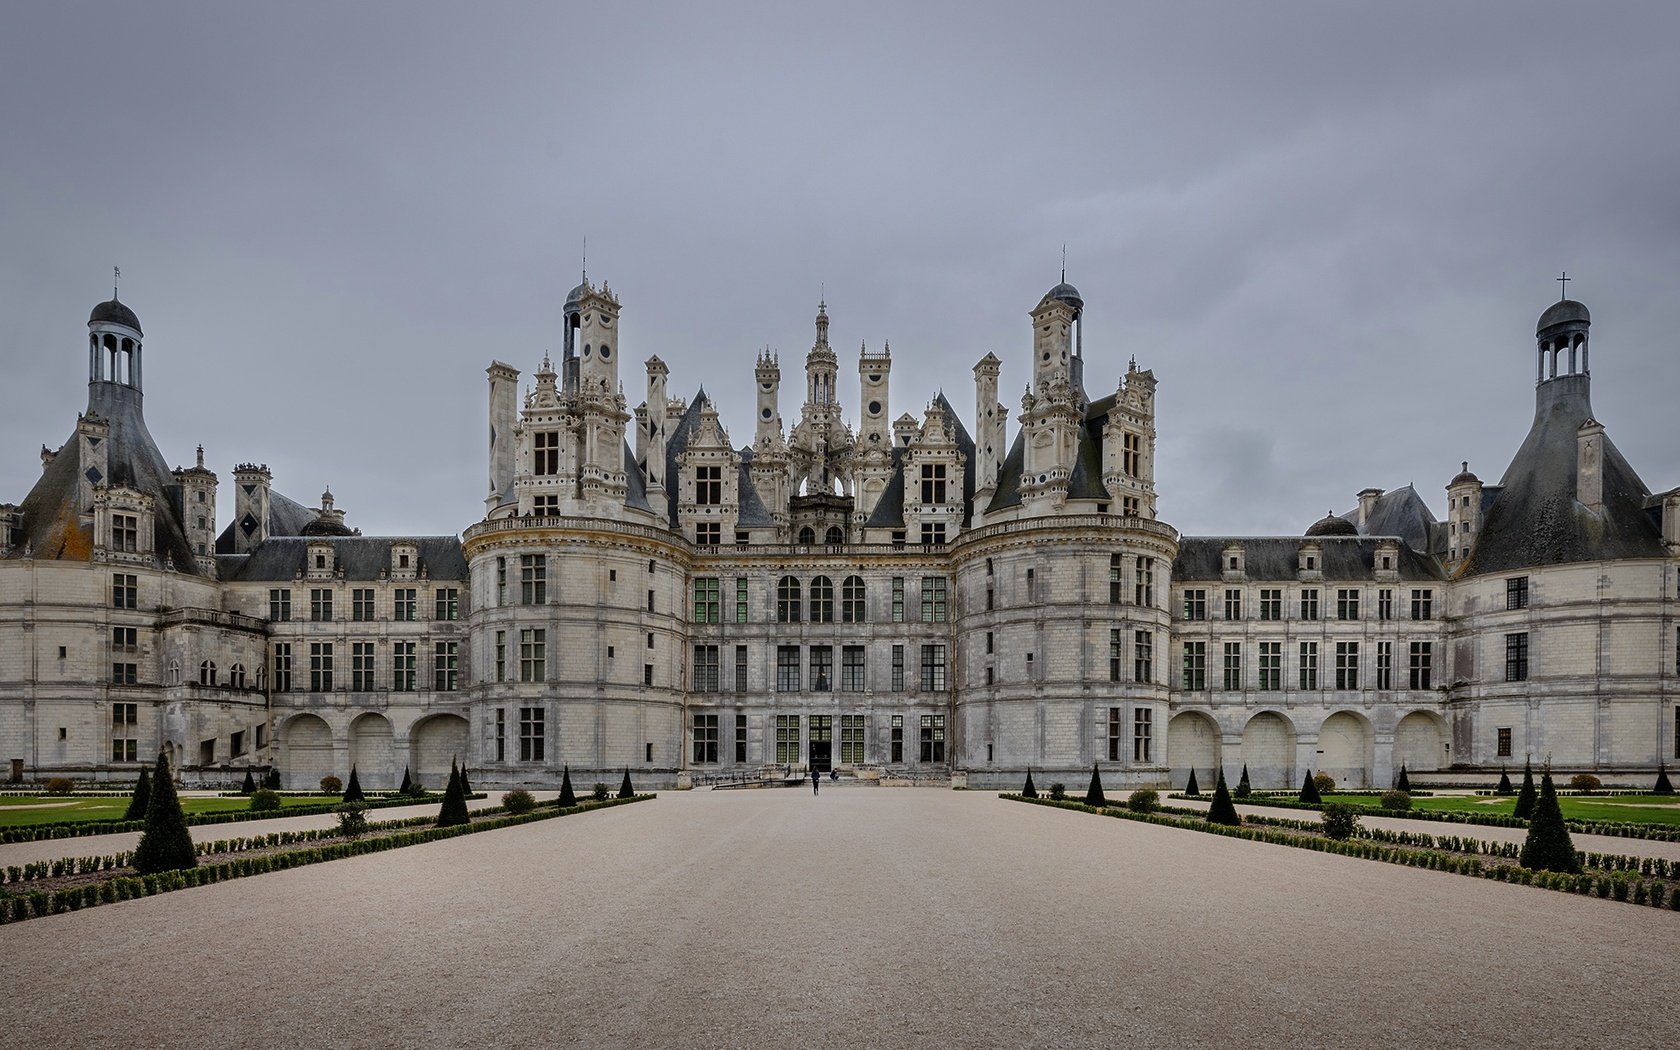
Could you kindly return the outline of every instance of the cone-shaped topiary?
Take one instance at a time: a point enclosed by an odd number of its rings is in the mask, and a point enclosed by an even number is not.
[[[1251,793],[1251,786],[1248,768],[1245,762],[1242,769],[1238,785],[1234,793],[1234,797],[1239,798],[1247,798]]]
[[[1669,780],[1665,767],[1659,764],[1659,772],[1653,790],[1653,794],[1660,795],[1675,795],[1675,790]]]
[[[1084,800],[1087,805],[1100,808],[1106,806],[1106,802],[1098,768],[1095,762],[1090,783]]]
[[[145,820],[150,799],[150,772],[148,768],[142,767],[128,808],[123,819],[127,821]]]
[[[1515,793],[1511,783],[1507,770],[1502,767],[1502,772],[1501,777],[1494,791],[1495,795],[1510,795]]]
[[[1211,822],[1234,826],[1240,825],[1241,819],[1236,811],[1222,771],[1221,771],[1206,819]]]
[[[248,796],[254,793],[256,789],[256,783],[251,769],[247,768],[243,782],[240,791],[241,795]]]
[[[271,790],[280,790],[282,785],[281,775],[277,767],[271,767],[265,776],[264,781],[264,786]]]
[[[634,791],[628,769],[626,766],[623,777],[617,796],[619,798],[630,798],[634,796]]]
[[[403,795],[412,795],[415,787],[409,767],[405,766],[403,777],[399,789],[399,793]]]
[[[1039,797],[1033,782],[1030,766],[1027,772],[1024,786],[1021,793],[1022,797],[1035,799]]]
[[[1298,798],[1301,803],[1312,805],[1322,805],[1322,799],[1310,770],[1305,776]]]
[[[1395,784],[1395,789],[1401,791],[1410,792],[1409,778],[1406,764],[1403,762],[1401,770]]]
[[[577,802],[572,784],[569,775],[569,765],[563,769],[563,777],[557,804],[561,808],[569,808],[577,806]]]
[[[342,796],[342,802],[365,802],[365,794],[360,784],[357,767],[353,764],[347,785]]]
[[[1192,767],[1185,789],[1185,793],[1192,797],[1197,797],[1200,793],[1195,770]]]
[[[145,828],[130,864],[138,874],[151,874],[163,871],[196,867],[196,854],[171,777],[167,757],[160,753],[152,776]]]
[[[1514,812],[1515,816],[1522,819],[1528,819],[1532,817],[1536,801],[1536,791],[1530,763],[1525,762],[1524,778],[1521,790],[1518,796]]]
[[[468,771],[466,767],[462,765],[461,770],[461,778],[463,794],[470,796],[473,792],[468,776]]]
[[[437,820],[436,827],[442,827],[468,824],[470,819],[468,813],[459,771],[452,760],[451,773]]]
[[[1526,868],[1576,874],[1581,870],[1580,858],[1575,849],[1564,821],[1549,770],[1543,776],[1539,798],[1534,808],[1528,833],[1520,854],[1519,863]]]

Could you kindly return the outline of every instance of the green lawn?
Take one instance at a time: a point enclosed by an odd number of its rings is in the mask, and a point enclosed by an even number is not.
[[[129,802],[128,797],[74,798],[43,796],[0,796],[0,828],[72,821],[106,820],[117,821],[123,818]],[[188,815],[249,809],[249,799],[237,797],[182,798],[183,811]],[[324,796],[282,796],[282,809],[338,802],[339,798]]]
[[[1605,797],[1587,796],[1560,796],[1560,805],[1565,818],[1577,820],[1670,824],[1680,824],[1680,796],[1618,795]],[[1421,810],[1513,815],[1515,796],[1432,796],[1413,799],[1413,808]],[[1346,802],[1365,807],[1376,807],[1380,802],[1380,796],[1364,795],[1326,795],[1325,801]]]

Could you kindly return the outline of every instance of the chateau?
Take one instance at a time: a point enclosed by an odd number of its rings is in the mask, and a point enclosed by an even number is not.
[[[585,281],[567,296],[562,357],[541,362],[524,397],[515,366],[488,366],[488,479],[483,515],[460,536],[362,537],[326,492],[312,508],[281,494],[267,466],[239,464],[226,487],[203,459],[171,469],[145,427],[141,320],[113,297],[88,318],[88,405],[20,504],[0,504],[0,768],[13,778],[129,779],[161,749],[189,783],[225,783],[272,764],[292,789],[356,767],[365,786],[393,787],[405,769],[436,786],[457,757],[481,786],[555,786],[564,766],[585,784],[630,770],[638,786],[657,787],[782,767],[963,776],[971,786],[1017,786],[1028,768],[1076,784],[1095,762],[1115,788],[1249,770],[1256,786],[1295,785],[1312,769],[1350,785],[1387,785],[1400,768],[1486,774],[1534,757],[1564,769],[1640,775],[1680,756],[1680,489],[1653,494],[1591,413],[1588,309],[1569,299],[1546,308],[1537,325],[1535,421],[1497,484],[1463,470],[1446,483],[1444,522],[1413,489],[1359,491],[1355,507],[1288,537],[1185,537],[1156,517],[1156,378],[1150,370],[1086,371],[1082,296],[1064,281],[1031,309],[1032,380],[1015,414],[999,401],[997,357],[976,363],[971,424],[943,395],[895,419],[889,412],[891,349],[859,352],[855,424],[842,411],[840,364],[820,305],[795,422],[784,425],[779,359],[759,357],[751,443],[736,444],[706,395],[672,397],[665,362],[648,357],[642,403],[630,407],[620,380],[619,299]]]

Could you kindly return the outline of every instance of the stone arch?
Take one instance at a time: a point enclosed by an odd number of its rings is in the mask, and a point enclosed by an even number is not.
[[[1217,781],[1221,751],[1221,736],[1217,725],[1212,718],[1203,713],[1186,711],[1175,715],[1169,720],[1167,740],[1167,758],[1169,765],[1169,784],[1175,788],[1182,788],[1187,784],[1192,768],[1196,771],[1199,789],[1211,790]]]
[[[1241,746],[1241,760],[1249,769],[1251,786],[1258,788],[1277,788],[1293,786],[1295,779],[1295,760],[1296,734],[1293,724],[1282,714],[1272,711],[1263,711],[1254,715],[1244,727]]]
[[[452,762],[467,764],[468,723],[464,717],[451,714],[434,714],[416,723],[410,731],[410,764],[414,778],[426,788],[441,789],[446,787]]]
[[[297,790],[317,788],[320,778],[334,773],[334,753],[332,731],[323,719],[313,714],[303,713],[294,716],[284,724],[279,741],[279,762],[284,788]]]
[[[1445,723],[1441,717],[1431,712],[1415,711],[1404,716],[1396,726],[1394,740],[1394,764],[1396,777],[1402,764],[1411,772],[1439,770],[1447,764],[1447,736]]]
[[[370,712],[356,717],[350,725],[350,759],[357,772],[359,784],[365,789],[384,789],[397,787],[394,763],[392,740],[393,733],[390,721],[381,714]]]
[[[1371,787],[1371,771],[1374,759],[1374,735],[1370,722],[1362,716],[1350,711],[1338,711],[1327,717],[1319,729],[1317,763],[1318,770],[1332,776],[1340,787],[1362,788]]]

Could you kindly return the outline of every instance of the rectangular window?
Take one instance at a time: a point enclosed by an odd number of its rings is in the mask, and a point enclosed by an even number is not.
[[[112,727],[120,727],[138,724],[138,707],[137,703],[121,702],[112,705]]]
[[[1424,690],[1432,688],[1432,642],[1411,642],[1410,648],[1409,685],[1410,689],[1420,689]]]
[[[930,644],[921,646],[921,688],[925,691],[940,691],[946,689],[946,647],[942,644]]]
[[[1355,588],[1343,588],[1338,590],[1337,609],[1337,619],[1344,621],[1351,621],[1360,619],[1360,591]]]
[[[333,688],[333,643],[310,643],[310,692],[330,692]]]
[[[693,649],[693,691],[701,693],[714,693],[720,691],[719,646],[709,644],[696,644]]]
[[[494,738],[493,742],[495,761],[499,763],[506,761],[506,721],[505,708],[498,707],[494,709]]]
[[[738,713],[735,717],[735,762],[744,764],[748,759],[748,715]]]
[[[1139,630],[1134,633],[1134,666],[1133,681],[1137,683],[1148,683],[1153,681],[1152,657],[1153,637],[1151,631]]]
[[[375,690],[374,655],[374,642],[352,642],[352,690],[356,692],[366,692]]]
[[[546,554],[526,554],[520,556],[521,603],[525,605],[535,605],[546,604]]]
[[[274,647],[274,664],[273,687],[276,692],[290,692],[292,687],[292,655],[290,643],[277,643]]]
[[[137,575],[117,573],[113,575],[113,596],[112,603],[114,608],[132,610],[137,608]]]
[[[1126,475],[1134,478],[1139,476],[1141,448],[1141,436],[1129,431],[1123,432],[1122,451],[1122,472]]]
[[[866,687],[865,647],[861,645],[847,645],[842,648],[841,690],[845,692],[863,692]]]
[[[1506,579],[1506,609],[1515,610],[1527,608],[1529,604],[1529,578],[1525,576]]]
[[[1319,654],[1317,642],[1300,642],[1299,647],[1299,688],[1303,690],[1316,690],[1318,686],[1318,668]]]
[[[325,588],[311,589],[311,621],[318,622],[328,622],[332,620],[333,593],[331,589]]]
[[[722,466],[701,466],[696,468],[696,504],[700,506],[720,506],[722,502]]]
[[[1197,691],[1206,689],[1206,643],[1200,641],[1183,643],[1182,689]]]
[[[1153,606],[1153,559],[1146,557],[1137,557],[1135,565],[1134,604],[1141,606]]]
[[[1499,727],[1496,731],[1496,737],[1497,743],[1496,747],[1497,753],[1496,757],[1510,757],[1512,753],[1512,729],[1508,727]]]
[[[1122,629],[1112,627],[1109,632],[1109,673],[1111,682],[1122,682],[1123,655],[1122,636]]]
[[[696,523],[695,541],[698,546],[707,547],[715,547],[721,544],[721,523],[706,523]]]
[[[541,707],[520,707],[519,712],[519,760],[523,762],[543,762],[545,758],[545,709]]]
[[[1320,612],[1319,589],[1315,588],[1303,588],[1300,597],[1300,619],[1310,621],[1319,620]]]
[[[1234,588],[1224,590],[1225,619],[1233,621],[1242,619],[1242,590]]]
[[[891,589],[892,599],[892,622],[899,623],[904,622],[904,577],[893,577]]]
[[[498,631],[495,633],[494,654],[495,679],[498,683],[506,680],[507,657],[506,631]]]
[[[112,738],[112,762],[138,762],[138,740],[131,738]]]
[[[651,663],[644,663],[643,686],[652,686],[654,683],[654,665]]]
[[[439,621],[454,621],[458,619],[459,613],[459,590],[455,588],[438,588],[435,592],[435,601],[434,618]]]
[[[735,692],[744,693],[748,690],[748,646],[738,644],[735,648],[735,659],[734,672]]]
[[[1122,554],[1111,554],[1109,560],[1109,604],[1121,604],[1123,591],[1122,566]]]
[[[137,685],[138,673],[138,665],[134,663],[112,663],[112,683],[119,685]]]
[[[749,619],[749,590],[747,578],[735,578],[735,623],[747,623]]]
[[[866,597],[864,581],[860,576],[853,575],[845,578],[842,585],[842,623],[862,623],[866,621]]]
[[[800,647],[796,645],[777,645],[776,686],[777,692],[796,692],[800,690],[801,676]]]
[[[1411,617],[1413,621],[1424,620],[1431,620],[1433,616],[1432,589],[1414,589],[1411,593]]]
[[[810,679],[813,691],[826,692],[833,690],[833,647],[828,645],[814,645],[809,648],[810,668]]]
[[[777,622],[794,623],[800,622],[802,607],[800,584],[796,577],[789,575],[781,578],[777,585]]]
[[[1505,634],[1505,680],[1509,682],[1527,681],[1529,672],[1529,636],[1526,632]]]
[[[1121,761],[1123,740],[1122,734],[1123,726],[1123,709],[1119,707],[1109,707],[1108,712],[1108,743],[1107,756],[1110,761]]]
[[[1223,646],[1223,689],[1228,690],[1240,690],[1242,686],[1242,667],[1241,642],[1226,642]]]
[[[945,716],[924,714],[920,717],[921,739],[921,761],[925,763],[943,763],[945,759]]]
[[[400,588],[393,591],[393,619],[402,622],[412,622],[418,620],[417,609],[417,590],[413,588]]]
[[[946,496],[947,482],[945,464],[923,464],[921,468],[921,501],[923,505],[943,504],[947,502]]]
[[[903,644],[895,644],[892,648],[891,687],[894,692],[901,692],[905,690],[905,650]]]
[[[776,762],[785,765],[794,765],[800,761],[800,715],[777,715],[775,724],[776,734]]]
[[[1359,646],[1357,642],[1336,642],[1336,689],[1341,690],[1355,690],[1359,688]]]
[[[904,715],[892,715],[890,725],[890,742],[889,761],[894,764],[904,763]]]
[[[458,687],[458,643],[454,641],[434,643],[434,690],[447,692],[456,691]]]
[[[1260,642],[1259,647],[1259,668],[1258,689],[1265,691],[1281,691],[1281,674],[1282,642]]]
[[[1392,589],[1384,588],[1378,590],[1378,620],[1383,621],[1389,621],[1394,619],[1394,598]]]
[[[401,692],[413,692],[416,688],[416,642],[395,642],[392,647],[393,657],[393,670],[392,689]]]
[[[718,714],[694,714],[693,719],[693,761],[697,764],[716,764],[719,760],[719,737]]]
[[[520,629],[520,682],[540,682],[546,680],[546,629]]]
[[[114,650],[124,652],[134,652],[138,650],[138,633],[137,628],[129,627],[115,627],[112,632],[112,644]]]
[[[554,476],[559,474],[559,440],[560,436],[558,431],[534,431],[533,436],[533,475],[538,476]]]
[[[126,514],[112,514],[111,519],[111,539],[110,546],[113,551],[131,553],[138,551],[138,516]]]
[[[1152,762],[1152,709],[1139,707],[1134,709],[1133,761],[1140,763]]]
[[[1392,690],[1393,670],[1393,642],[1378,642],[1376,656],[1376,680],[1375,687],[1379,690]]]
[[[1282,588],[1262,588],[1259,593],[1259,618],[1263,621],[1277,621],[1282,620],[1281,604]]]
[[[273,622],[286,622],[291,620],[291,590],[286,588],[271,589],[269,593],[269,619]]]
[[[501,606],[507,605],[507,589],[508,579],[506,557],[496,557],[496,605]]]
[[[647,591],[647,600],[646,607],[648,612],[652,613],[656,611],[656,592],[654,588]]]
[[[840,761],[845,764],[854,766],[865,762],[865,715],[842,715],[840,733]]]
[[[947,593],[947,580],[942,577],[923,577],[921,581],[922,601],[922,622],[946,622],[948,618]]]
[[[1184,592],[1184,619],[1188,621],[1202,621],[1207,619],[1207,591],[1203,589],[1189,589]]]
[[[375,620],[375,591],[371,588],[357,588],[352,590],[352,622],[368,622]]]
[[[693,622],[702,624],[719,623],[721,618],[720,578],[715,577],[696,577],[693,582]]]

